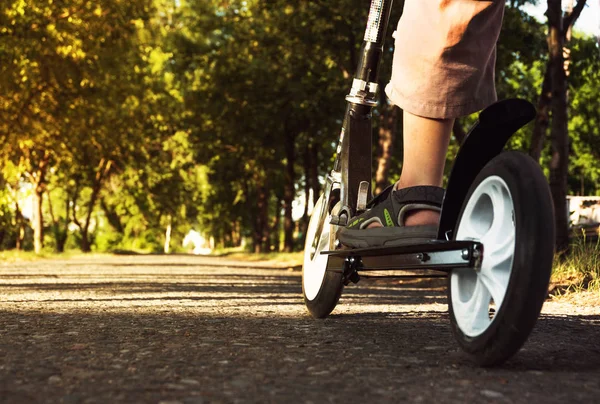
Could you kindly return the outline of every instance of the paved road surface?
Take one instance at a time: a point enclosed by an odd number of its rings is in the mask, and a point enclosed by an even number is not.
[[[325,403],[436,402],[475,403],[549,403],[600,402],[600,307],[562,302],[548,302],[532,336],[522,351],[502,368],[478,369],[458,350],[450,332],[444,286],[442,282],[361,281],[360,285],[347,288],[334,315],[322,322],[307,317],[300,295],[300,272],[282,269],[240,268],[227,261],[187,256],[92,257],[74,260],[0,264],[0,403],[136,403],[214,403],[244,402]]]

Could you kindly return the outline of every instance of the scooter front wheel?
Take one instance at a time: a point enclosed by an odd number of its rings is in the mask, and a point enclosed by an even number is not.
[[[332,214],[338,206],[335,195],[339,195],[339,190],[333,190],[330,199],[322,194],[315,206],[308,228],[305,245],[302,275],[302,287],[305,304],[312,316],[316,318],[324,318],[330,314],[338,303],[343,288],[342,273],[326,271],[328,260],[328,256],[320,252],[334,249],[336,226],[330,224]]]
[[[553,208],[548,184],[537,163],[524,154],[516,152],[505,152],[496,157],[485,166],[472,184],[460,214],[454,238],[458,240],[475,240],[483,243],[483,260],[479,269],[454,269],[449,277],[449,307],[452,330],[460,346],[481,366],[499,365],[519,350],[529,335],[538,317],[547,293],[553,260],[554,228]]]

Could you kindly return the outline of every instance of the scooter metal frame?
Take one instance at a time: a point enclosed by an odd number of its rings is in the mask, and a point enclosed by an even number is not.
[[[537,111],[530,102],[517,99],[509,99],[495,103],[480,113],[479,119],[469,132],[457,155],[451,172],[442,207],[437,239],[429,242],[410,246],[324,251],[320,253],[328,255],[327,271],[342,272],[345,285],[359,280],[359,272],[367,271],[404,270],[433,270],[447,273],[456,268],[471,268],[476,271],[480,268],[483,257],[483,245],[475,241],[453,241],[453,235],[463,203],[471,185],[482,168],[502,151],[507,141],[516,131],[534,118]],[[366,209],[366,202],[371,196],[372,163],[371,159],[372,137],[371,113],[377,102],[379,71],[393,0],[372,0],[366,33],[361,49],[361,55],[350,93],[346,98],[348,104],[339,140],[334,168],[326,178],[324,197],[327,202],[322,204],[321,212],[315,212],[321,218],[317,234],[321,234],[322,226],[331,224],[343,227],[355,216]],[[329,224],[323,222],[335,203],[341,205]],[[333,189],[340,189],[339,201],[333,199]],[[317,251],[318,236],[313,243],[313,251]],[[342,247],[336,242],[336,248]]]

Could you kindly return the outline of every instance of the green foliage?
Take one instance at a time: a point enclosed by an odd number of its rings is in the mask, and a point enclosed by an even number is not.
[[[276,251],[281,243],[282,208],[289,199],[302,195],[314,179],[308,167],[318,166],[317,182],[329,169],[345,108],[344,98],[350,86],[368,10],[363,0],[299,1],[140,0],[92,2],[88,0],[43,1],[31,4],[18,0],[9,0],[0,10],[0,139],[4,145],[0,152],[0,247],[14,248],[19,237],[22,249],[32,246],[31,224],[20,216],[24,203],[34,191],[44,195],[43,212],[46,249],[88,248],[97,251],[125,249],[153,252],[162,251],[168,226],[171,230],[171,249],[176,251],[184,236],[191,228],[214,237],[218,246],[238,246],[244,238]],[[593,39],[576,35],[572,41],[570,88],[572,149],[570,191],[598,194],[600,135],[598,109],[600,53]],[[526,0],[508,1],[497,57],[497,85],[499,98],[520,97],[535,101],[539,95],[546,61],[545,27],[521,10]],[[390,77],[393,48],[391,34],[401,12],[402,2],[396,2],[381,72],[382,87]],[[510,148],[527,150],[532,128],[526,128],[511,140]],[[400,173],[401,142],[397,140],[391,176]],[[390,107],[383,103],[373,113],[376,134],[379,116]],[[549,150],[542,155],[542,165],[548,165]],[[475,120],[474,116],[463,120],[466,127]]]
[[[569,132],[571,139],[570,169],[569,187],[572,194],[591,195],[600,195],[600,133],[600,110],[598,98],[600,91],[600,49],[595,38],[586,37],[575,35],[571,43],[571,58],[573,62],[570,68],[571,74],[569,78],[570,85],[569,94],[571,117],[569,124]]]
[[[328,166],[344,109],[344,98],[355,62],[350,60],[356,52],[366,10],[360,1],[312,2],[291,3],[279,1],[265,3],[257,1],[231,2],[225,8],[221,2],[201,0],[185,2],[175,16],[187,29],[174,32],[172,38],[174,60],[173,69],[183,88],[197,160],[208,167],[207,177],[212,189],[205,197],[200,212],[202,225],[221,240],[238,226],[255,232],[265,208],[258,202],[267,192],[267,210],[277,215],[277,201],[283,199],[286,180],[285,167],[290,158],[297,158],[304,144],[316,142],[322,174]],[[298,166],[293,174],[297,178],[303,174]],[[285,149],[290,142],[295,150]]]
[[[7,145],[2,151],[2,174],[13,187],[30,183],[50,201],[45,214],[46,230],[54,229],[55,237],[46,238],[49,245],[58,243],[58,236],[66,234],[80,240],[84,249],[105,228],[98,205],[111,178],[132,180],[125,175],[137,169],[142,180],[116,192],[125,192],[142,184],[146,205],[140,202],[142,215],[153,217],[146,222],[153,229],[162,224],[160,218],[166,214],[180,213],[185,189],[181,176],[190,168],[173,155],[192,155],[189,150],[174,150],[188,147],[176,143],[187,133],[180,131],[178,122],[182,112],[182,99],[173,84],[173,76],[164,67],[170,55],[162,51],[161,44],[167,28],[156,31],[167,9],[157,9],[151,0],[137,0],[132,2],[110,1],[100,4],[83,0],[42,3],[33,7],[25,7],[23,2],[13,1],[0,11],[0,30],[3,40],[0,46],[0,57],[8,62],[1,65],[0,82],[0,135]],[[114,236],[102,248],[113,245],[124,236]],[[75,234],[65,227],[76,224],[79,229]]]

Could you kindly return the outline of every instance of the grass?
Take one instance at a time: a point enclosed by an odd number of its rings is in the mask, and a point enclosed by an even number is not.
[[[572,246],[571,253],[565,257],[556,257],[554,265],[552,279],[552,283],[556,286],[554,294],[566,294],[586,291],[600,294],[600,239],[595,243],[586,242],[585,236],[578,239]]]
[[[73,250],[62,253],[58,253],[47,251],[42,251],[39,255],[32,251],[4,250],[6,251],[0,251],[0,261],[7,262],[32,261],[43,259],[68,259],[82,257],[109,255],[110,254],[92,253],[85,254],[78,250]]]
[[[261,253],[252,253],[240,248],[233,248],[229,249],[216,250],[212,255],[219,256],[225,256],[229,259],[252,262],[268,261],[275,264],[286,265],[293,267],[302,265],[303,257],[303,252],[301,251],[290,253],[279,252]]]

